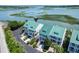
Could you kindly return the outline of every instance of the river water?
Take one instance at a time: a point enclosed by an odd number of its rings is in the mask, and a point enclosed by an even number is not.
[[[36,6],[32,7],[24,9],[16,9],[10,10],[0,11],[0,20],[27,20],[25,19],[30,20],[31,20],[35,21],[31,18],[27,18],[14,16],[10,16],[10,14],[13,14],[19,12],[25,12],[26,14],[26,15],[30,16],[34,16],[35,17],[40,15],[49,14],[50,15],[59,14],[72,16],[78,19],[79,21],[79,9],[77,8],[78,9],[66,8],[54,8],[50,7],[49,9],[49,7],[45,8],[44,6]],[[55,24],[65,27],[70,29],[74,29],[79,30],[79,25],[77,24],[72,25],[70,24],[57,21],[50,21],[41,19],[37,21],[40,23],[43,23],[47,25],[51,24],[49,25],[51,26]]]

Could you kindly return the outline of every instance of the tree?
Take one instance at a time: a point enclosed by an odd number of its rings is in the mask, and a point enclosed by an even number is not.
[[[8,26],[9,26],[11,30],[15,30],[24,25],[25,22],[19,21],[8,21]]]
[[[44,50],[48,50],[52,43],[52,41],[47,38],[44,40]]]
[[[72,34],[71,30],[67,30],[66,32],[65,39],[63,43],[64,52],[68,52],[67,51],[70,40]]]

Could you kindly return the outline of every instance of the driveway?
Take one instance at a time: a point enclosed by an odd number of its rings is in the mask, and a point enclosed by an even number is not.
[[[8,53],[9,51],[7,47],[6,41],[5,38],[4,31],[2,27],[3,27],[3,24],[5,27],[4,23],[0,22],[0,53]]]
[[[18,29],[14,31],[13,30],[13,34],[18,42],[20,42],[25,48],[25,52],[28,53],[41,53],[41,52],[34,48],[33,48],[25,43],[24,41],[20,39],[21,30],[23,29],[20,28]]]

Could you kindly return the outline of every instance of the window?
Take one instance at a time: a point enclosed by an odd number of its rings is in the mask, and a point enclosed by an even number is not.
[[[39,34],[42,35],[40,36],[47,37],[47,36],[43,34]]]
[[[24,28],[27,29],[27,28],[28,27]]]
[[[28,33],[31,35],[32,35],[32,33]]]
[[[76,50],[77,53],[79,53],[79,50]]]
[[[28,24],[25,25],[28,26]]]
[[[28,38],[30,38],[32,37],[28,35]]]
[[[39,38],[42,40],[44,40],[44,38],[42,37]]]
[[[30,32],[34,32],[34,31],[29,29]]]
[[[58,40],[61,40],[61,38],[58,38]]]
[[[25,31],[23,28],[22,33]]]
[[[43,29],[42,32],[46,33],[45,29],[44,31]]]
[[[30,27],[33,28],[33,26]]]
[[[57,44],[61,44],[61,42],[57,42]]]
[[[79,45],[77,45],[77,48],[79,48]]]
[[[55,39],[54,41],[53,39],[52,41],[56,43]]]
[[[54,32],[54,34],[58,35],[60,33]]]
[[[25,35],[29,34],[25,32]]]
[[[76,40],[79,41],[78,35],[77,34]]]
[[[40,44],[43,44],[45,42],[41,41]]]
[[[72,47],[68,48],[71,50],[69,51],[74,51],[74,48]]]
[[[75,44],[73,43],[70,44],[73,46],[75,46]]]
[[[51,38],[56,39],[58,39],[54,36],[50,36]]]
[[[38,34],[36,33],[33,35],[36,36]]]

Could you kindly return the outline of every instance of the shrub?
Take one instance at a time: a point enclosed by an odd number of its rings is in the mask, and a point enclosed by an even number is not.
[[[36,41],[33,45],[33,48],[36,48],[37,46],[36,47],[37,43]]]
[[[67,30],[66,32],[65,39],[63,43],[64,52],[67,52],[68,47],[71,36],[72,33],[71,30]]]
[[[44,50],[48,50],[52,43],[52,41],[51,41],[47,38],[46,40],[45,38],[44,45]]]
[[[5,35],[7,44],[10,52],[13,53],[20,53],[24,52],[24,49],[22,45],[21,47],[21,44],[15,40],[15,39],[12,34],[11,30],[8,28],[6,28],[5,31]]]
[[[11,30],[15,30],[24,25],[25,22],[19,21],[8,21],[8,26],[9,26]]]
[[[63,53],[64,49],[63,51],[63,47],[59,47],[61,46],[54,43],[50,46],[53,48],[54,48],[54,52],[59,53]]]
[[[35,39],[30,39],[32,40],[29,42],[31,46],[35,41]]]

